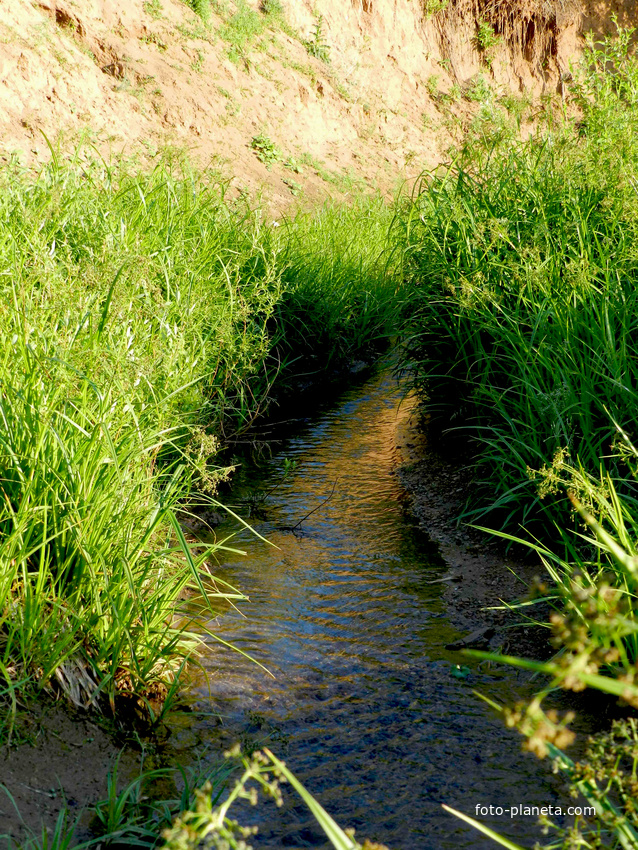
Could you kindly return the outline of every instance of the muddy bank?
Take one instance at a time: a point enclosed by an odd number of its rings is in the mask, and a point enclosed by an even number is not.
[[[448,567],[441,581],[448,616],[457,629],[470,633],[486,628],[486,640],[480,642],[491,648],[535,658],[548,658],[551,653],[547,631],[527,624],[522,614],[508,610],[489,610],[506,603],[513,604],[529,597],[529,589],[535,578],[544,574],[543,565],[532,553],[526,559],[520,550],[514,553],[508,552],[502,540],[471,528],[458,520],[463,510],[472,482],[471,475],[459,460],[431,445],[421,409],[415,406],[408,421],[403,423],[398,435],[398,444],[402,459],[397,474],[407,494],[406,507],[419,526],[437,546]],[[534,607],[535,616],[548,615],[548,609],[544,604]]]
[[[90,837],[90,815],[82,810],[107,798],[107,775],[117,764],[118,788],[122,788],[139,775],[140,751],[125,747],[99,725],[99,719],[48,700],[19,711],[11,745],[2,746],[0,779],[6,790],[0,797],[0,847],[9,846],[9,838],[23,842],[33,831],[40,836],[44,826],[51,833],[62,810],[68,808],[71,821],[78,819],[77,842]]]
[[[471,475],[467,469],[468,458],[456,459],[451,451],[437,449],[429,440],[427,422],[422,409],[415,406],[410,417],[401,424],[396,438],[401,460],[396,472],[406,495],[405,510],[436,545],[447,567],[440,580],[446,615],[462,637],[453,644],[460,664],[468,662],[462,653],[464,648],[494,651],[530,659],[547,661],[556,651],[549,642],[550,632],[544,627],[529,622],[526,617],[532,617],[538,622],[547,622],[552,609],[542,601],[524,610],[492,609],[529,600],[531,587],[537,578],[547,581],[546,569],[536,554],[519,545],[508,551],[504,540],[472,528],[458,519],[464,509],[472,483]],[[546,697],[545,706],[562,712],[573,712],[576,716],[570,727],[578,736],[569,750],[570,757],[577,759],[582,755],[589,736],[609,728],[613,720],[626,716],[625,707],[614,698],[590,689],[579,693],[558,690]],[[535,690],[542,690],[542,679],[535,679]],[[521,679],[533,680],[532,674],[520,672]],[[478,524],[489,527],[489,517]]]

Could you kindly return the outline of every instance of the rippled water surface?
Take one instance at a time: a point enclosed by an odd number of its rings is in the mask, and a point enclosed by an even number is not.
[[[397,433],[410,411],[392,378],[381,373],[351,391],[289,439],[252,484],[265,490],[277,483],[287,458],[297,461],[297,469],[267,497],[265,519],[253,521],[258,531],[274,543],[277,549],[243,533],[238,536],[249,557],[231,556],[219,566],[218,575],[247,592],[251,602],[240,605],[245,618],[232,609],[223,612],[211,626],[228,640],[255,655],[274,675],[273,679],[252,664],[212,643],[205,665],[211,675],[210,693],[202,686],[200,698],[225,715],[221,727],[205,722],[198,732],[216,746],[238,740],[265,743],[283,759],[342,826],[356,827],[359,838],[369,837],[398,850],[494,847],[491,843],[440,809],[442,801],[473,814],[475,804],[569,805],[548,765],[521,751],[519,734],[509,731],[471,691],[475,688],[499,701],[530,692],[514,672],[498,673],[475,666],[467,681],[455,678],[450,670],[463,659],[443,646],[459,636],[447,620],[439,584],[430,584],[447,569],[430,541],[407,520],[402,504],[403,493],[395,472],[398,462]],[[261,829],[256,848],[325,846],[325,840],[304,808],[289,795],[283,810],[270,805],[248,812]],[[534,818],[510,822],[507,816],[491,820],[513,838],[531,843],[540,836]],[[294,532],[287,530],[330,495],[334,495]]]

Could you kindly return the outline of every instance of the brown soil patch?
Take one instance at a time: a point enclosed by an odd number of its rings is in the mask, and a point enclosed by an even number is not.
[[[410,510],[424,532],[440,547],[440,551],[449,568],[442,581],[445,588],[444,597],[451,622],[461,631],[471,633],[479,629],[494,629],[488,645],[493,649],[499,647],[505,652],[531,658],[548,658],[551,652],[546,631],[526,624],[524,614],[516,611],[492,609],[526,599],[535,576],[543,576],[543,568],[533,556],[526,560],[507,553],[501,540],[475,530],[457,521],[472,483],[468,471],[452,458],[446,457],[428,444],[427,431],[411,423],[400,437],[399,445],[405,461],[398,473],[410,499]],[[540,605],[532,610],[537,617],[548,614],[546,607]],[[412,416],[420,416],[418,408]]]
[[[22,841],[33,832],[40,836],[43,825],[51,832],[61,810],[67,806],[72,819],[80,816],[84,808],[107,798],[106,775],[112,771],[119,756],[117,771],[119,788],[138,776],[140,755],[131,749],[121,750],[109,735],[84,714],[50,704],[35,706],[28,712],[19,715],[16,733],[20,745],[3,750],[0,779],[14,801],[5,792],[0,800],[0,835]],[[87,837],[88,815],[79,822],[77,838]]]
[[[180,0],[30,0],[6,0],[0,6],[0,154],[33,163],[50,157],[44,134],[65,152],[83,138],[107,155],[114,153],[137,157],[143,167],[151,167],[158,151],[169,145],[188,152],[200,164],[211,165],[232,182],[234,192],[261,196],[278,208],[286,207],[301,192],[306,203],[373,190],[389,192],[438,162],[478,106],[459,96],[481,74],[497,94],[524,91],[537,94],[560,87],[560,73],[579,52],[579,17],[571,5],[569,14],[542,13],[547,4],[529,4],[526,34],[516,25],[517,6],[492,23],[501,33],[489,56],[476,44],[476,22],[493,18],[490,3],[453,0],[434,15],[427,4],[410,0],[325,0],[315,8],[309,0],[283,0],[284,21],[264,14],[258,0],[212,4],[224,13],[213,14],[208,27]],[[277,146],[281,157],[269,164],[258,161],[250,142],[262,132]],[[321,40],[329,63],[311,55],[307,48],[321,15]],[[241,25],[239,13],[253,15],[251,25]],[[454,98],[443,107],[442,97],[452,92]],[[249,38],[245,30],[254,24],[257,31]]]

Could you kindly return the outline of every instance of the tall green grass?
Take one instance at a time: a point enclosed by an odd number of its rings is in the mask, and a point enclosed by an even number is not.
[[[527,747],[541,756],[551,753],[570,780],[574,794],[582,794],[597,810],[592,823],[582,819],[566,830],[556,824],[548,847],[638,847],[635,812],[635,728],[630,724],[593,745],[585,762],[575,765],[560,750],[572,737],[563,719],[542,710],[542,699],[551,688],[596,689],[636,708],[638,645],[638,512],[636,428],[638,393],[638,61],[631,39],[632,31],[619,28],[617,36],[597,44],[590,39],[583,64],[571,87],[569,112],[525,142],[487,132],[462,149],[449,165],[423,177],[412,198],[400,208],[396,222],[406,243],[410,291],[403,365],[422,394],[434,425],[451,440],[474,470],[476,486],[469,495],[465,519],[487,516],[503,538],[532,547],[545,567],[547,578],[535,591],[554,608],[547,624],[556,656],[544,663],[512,657],[487,656],[550,677],[549,686],[528,705],[504,710],[505,718],[528,738]],[[505,847],[519,846],[464,815],[451,810]]]
[[[336,368],[355,357],[372,356],[388,344],[390,336],[397,333],[400,323],[399,319],[404,299],[400,265],[400,249],[391,241],[392,209],[381,199],[358,199],[348,206],[327,204],[318,215],[300,214],[284,223],[282,261],[283,295],[275,310],[280,341],[278,348],[284,361],[305,357],[318,368]]]
[[[615,122],[624,144],[611,145],[602,157],[598,129],[607,114],[622,112],[635,119],[636,103],[614,88],[605,100],[597,97],[598,60],[594,61],[577,91],[585,115],[577,126],[568,123],[555,132],[497,148],[467,150],[447,167],[425,176],[398,219],[408,244],[408,262],[413,290],[407,336],[406,359],[416,385],[427,394],[429,410],[440,429],[469,436],[473,443],[476,478],[481,485],[470,508],[472,516],[497,507],[501,513],[500,524],[529,520],[540,508],[539,482],[559,452],[594,472],[611,451],[616,433],[614,421],[631,432],[637,399],[638,371],[634,349],[638,321],[636,211],[637,138],[633,121]],[[624,137],[633,131],[632,145]]]
[[[188,544],[175,516],[214,495],[216,482],[227,473],[218,455],[227,440],[247,429],[269,407],[275,382],[290,381],[309,356],[315,370],[370,349],[387,333],[392,313],[388,302],[387,229],[382,226],[366,244],[360,235],[368,226],[357,214],[299,216],[276,228],[261,210],[229,199],[223,181],[168,156],[150,173],[123,162],[107,164],[82,148],[66,159],[53,152],[52,161],[34,175],[12,162],[0,169],[0,677],[5,701],[14,711],[18,693],[30,687],[60,689],[79,705],[116,706],[126,698],[154,715],[199,644],[180,605],[191,586],[203,597],[240,594],[212,579],[205,562],[215,547]],[[334,258],[335,241],[321,238],[348,223],[352,247]]]

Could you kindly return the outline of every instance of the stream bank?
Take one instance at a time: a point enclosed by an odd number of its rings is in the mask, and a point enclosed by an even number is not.
[[[542,566],[535,557],[523,557],[523,551],[509,552],[501,540],[458,520],[463,511],[472,481],[469,470],[449,452],[442,451],[431,445],[420,408],[415,408],[409,420],[399,430],[397,441],[402,460],[397,472],[408,497],[408,510],[420,528],[437,546],[448,568],[441,581],[448,616],[457,629],[471,633],[486,629],[491,648],[530,658],[547,659],[552,653],[546,630],[525,623],[524,614],[505,609],[505,604],[515,604],[528,598],[531,585],[542,573]],[[548,614],[547,605],[537,605],[533,611],[538,617]]]
[[[429,452],[418,429],[415,400],[405,397],[388,370],[365,372],[335,399],[297,424],[270,458],[238,475],[235,496],[241,505],[254,493],[266,493],[250,521],[270,543],[265,543],[228,520],[216,529],[218,539],[232,532],[249,557],[227,554],[214,573],[245,591],[251,599],[238,610],[221,604],[216,618],[205,625],[264,664],[272,675],[211,641],[202,662],[209,677],[193,684],[193,711],[171,722],[169,740],[157,748],[154,764],[213,767],[226,749],[238,741],[249,751],[265,744],[275,751],[341,824],[397,850],[452,850],[493,846],[443,812],[443,801],[468,812],[478,803],[557,805],[564,797],[563,785],[552,773],[550,764],[520,751],[520,738],[474,695],[474,688],[500,702],[528,699],[536,687],[518,673],[468,662],[469,671],[459,674],[465,658],[449,647],[482,622],[479,606],[495,586],[504,597],[503,566],[495,551],[484,550],[452,525],[454,492],[463,486],[459,473]],[[109,755],[104,749],[95,761],[89,734],[74,742],[47,730],[35,761],[46,766],[46,784],[41,770],[26,778],[25,747],[13,752],[5,781],[28,808],[51,823],[58,809],[45,792],[55,784],[79,806],[100,797]],[[259,824],[255,848],[324,846],[324,838],[305,808],[289,801],[280,812],[268,806],[233,813],[243,822]],[[539,836],[535,817],[516,825],[516,837],[531,841]],[[79,756],[85,764],[80,778],[89,801],[77,791],[73,765]],[[136,758],[129,748],[120,778],[131,781]],[[420,530],[408,511],[421,498]],[[512,828],[506,817],[488,822],[507,833]],[[447,575],[465,568],[462,582],[447,582]],[[482,584],[477,579],[481,565],[490,569]]]

